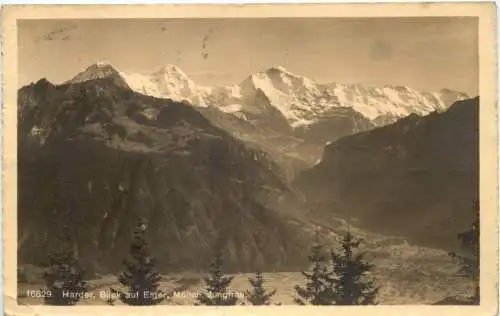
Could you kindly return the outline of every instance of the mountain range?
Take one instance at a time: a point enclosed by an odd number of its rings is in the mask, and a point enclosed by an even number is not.
[[[309,246],[318,222],[330,232],[335,214],[345,216],[363,226],[385,234],[402,235],[411,241],[444,248],[451,247],[457,230],[462,231],[469,221],[468,203],[477,197],[478,99],[467,99],[465,94],[446,90],[436,93],[421,93],[405,87],[365,88],[356,85],[320,84],[276,66],[252,76],[235,86],[209,88],[196,86],[178,67],[168,66],[150,75],[125,74],[107,63],[96,63],[63,84],[55,85],[44,79],[18,90],[18,108],[19,262],[46,265],[46,254],[54,249],[60,230],[68,226],[73,234],[74,248],[89,270],[114,272],[119,267],[130,242],[132,227],[138,218],[146,219],[153,252],[164,271],[205,269],[215,247],[225,247],[229,268],[240,271],[297,269],[307,262],[304,250]]]
[[[408,87],[400,86],[369,87],[336,83],[323,84],[291,72],[280,66],[274,66],[245,78],[241,83],[222,87],[207,87],[198,85],[193,81],[177,66],[167,65],[150,74],[137,74],[122,72],[108,63],[100,62],[90,66],[67,82],[74,83],[106,77],[112,78],[117,84],[128,87],[141,94],[181,101],[187,101],[216,125],[231,133],[235,137],[250,143],[270,154],[292,180],[299,172],[315,165],[321,157],[323,148],[326,144],[344,136],[386,125],[411,114],[426,115],[435,111],[445,111],[453,102],[468,98],[467,94],[446,89],[436,92],[420,92]]]
[[[468,98],[467,94],[446,89],[436,92],[421,92],[405,86],[365,87],[361,85],[353,85],[334,83],[322,84],[306,77],[297,75],[280,66],[274,66],[245,78],[241,83],[222,87],[208,87],[196,85],[178,66],[168,65],[150,74],[133,74],[120,71],[108,63],[100,62],[90,66],[68,81],[72,83],[107,77],[112,77],[126,85],[136,92],[160,98],[167,98],[179,101],[185,100],[198,107],[215,107],[222,111],[250,121],[264,115],[267,120],[271,111],[276,113],[291,129],[312,126],[337,108],[350,108],[378,126],[412,114],[426,115],[432,112],[445,110],[455,101]]]

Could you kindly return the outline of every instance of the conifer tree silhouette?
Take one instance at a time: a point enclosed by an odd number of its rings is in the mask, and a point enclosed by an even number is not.
[[[307,280],[306,287],[295,286],[295,290],[298,296],[293,300],[300,305],[305,305],[308,303],[312,305],[331,305],[331,291],[328,286],[329,276],[325,262],[325,258],[322,253],[323,247],[319,244],[318,234],[316,234],[316,241],[312,248],[311,255],[308,256],[309,260],[312,264],[311,270],[309,271],[302,272],[302,274]]]
[[[159,304],[167,298],[165,292],[159,290],[159,283],[162,278],[156,269],[154,259],[151,257],[145,234],[147,226],[144,222],[139,221],[134,233],[133,241],[130,247],[130,258],[124,261],[124,270],[118,277],[119,281],[126,289],[126,291],[120,291],[115,289],[111,289],[112,292],[117,294],[120,301],[128,305],[155,305]]]
[[[375,286],[375,281],[367,275],[373,268],[373,265],[365,261],[364,257],[367,252],[356,251],[363,240],[354,238],[349,231],[344,236],[338,251],[331,251],[332,271],[328,277],[330,281],[332,298],[333,304],[338,305],[375,305],[379,287]],[[355,251],[358,253],[354,254]]]
[[[457,235],[457,237],[460,241],[463,250],[465,250],[465,254],[458,254],[454,252],[450,252],[449,254],[455,262],[457,262],[460,266],[459,272],[460,274],[471,278],[474,284],[474,294],[472,298],[472,304],[479,304],[480,298],[479,276],[480,270],[480,249],[479,245],[480,241],[479,201],[474,201],[473,206],[473,221],[470,229]]]
[[[253,305],[271,305],[271,299],[276,293],[276,288],[270,291],[266,291],[264,287],[264,281],[262,273],[259,271],[257,271],[254,278],[249,278],[249,281],[252,287],[252,291],[248,290],[245,292],[247,300]]]
[[[46,283],[44,302],[48,305],[74,305],[80,300],[87,289],[87,285],[84,279],[84,271],[79,265],[72,248],[72,240],[69,233],[69,229],[66,225],[58,237],[58,249],[49,255],[49,270],[45,272],[43,276]]]
[[[223,257],[222,251],[217,251],[215,256],[210,266],[210,275],[204,278],[206,285],[206,293],[202,293],[197,297],[198,303],[197,305],[216,305],[221,306],[236,305],[238,298],[236,295],[229,290],[229,285],[232,281],[234,277],[230,276],[226,276],[222,274]]]

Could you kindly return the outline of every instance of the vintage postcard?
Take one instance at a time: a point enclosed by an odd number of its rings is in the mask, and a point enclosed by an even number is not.
[[[495,7],[492,3],[398,4],[10,6],[3,8],[3,89],[4,296],[7,315],[123,315],[170,314],[265,315],[345,315],[495,315],[498,303],[497,78]]]

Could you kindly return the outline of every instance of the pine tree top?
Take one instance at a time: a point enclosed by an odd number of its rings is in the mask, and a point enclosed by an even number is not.
[[[305,305],[307,303],[314,305],[329,305],[331,300],[330,300],[328,292],[328,282],[329,278],[322,246],[319,242],[315,242],[311,248],[311,253],[308,257],[312,267],[307,271],[303,271],[302,274],[307,280],[304,287],[296,286],[295,290],[298,295],[295,299],[295,302],[301,305]]]
[[[248,290],[245,292],[247,300],[253,305],[271,305],[271,297],[275,295],[276,289],[270,291],[266,291],[264,287],[264,279],[262,273],[259,271],[257,271],[254,278],[249,278],[249,281],[252,287],[252,290]]]
[[[229,286],[234,277],[230,276],[226,276],[222,273],[223,257],[223,252],[217,251],[210,265],[210,272],[208,276],[204,278],[206,285],[206,293],[202,294],[198,296],[198,303],[202,305],[235,305],[238,299],[236,295],[229,290]]]
[[[162,279],[155,266],[155,260],[151,257],[146,237],[146,225],[140,222],[135,229],[133,239],[130,248],[129,258],[124,261],[124,271],[119,275],[118,280],[127,289],[126,293],[115,290],[119,295],[120,300],[127,305],[155,305],[161,303],[167,296],[163,291],[159,290],[159,286]]]
[[[374,281],[368,277],[369,273],[375,266],[364,259],[366,252],[359,251],[359,249],[362,239],[355,238],[349,231],[344,236],[337,250],[331,250],[331,256],[332,268],[330,278],[332,289],[333,303],[341,305],[363,305],[376,304],[375,298],[379,290]]]
[[[84,279],[84,271],[79,267],[77,258],[75,257],[73,252],[69,249],[62,249],[49,254],[49,269],[44,274],[44,279],[46,283],[46,290],[52,294],[49,296],[45,297],[45,303],[49,305],[74,305],[80,300],[81,296],[87,289],[87,284]],[[75,295],[66,295],[66,293],[70,293]]]

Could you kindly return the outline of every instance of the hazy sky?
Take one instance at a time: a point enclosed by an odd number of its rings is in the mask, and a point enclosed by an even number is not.
[[[127,72],[151,72],[167,64],[176,64],[197,83],[205,85],[222,85],[240,82],[249,75],[274,65],[280,65],[295,73],[309,77],[319,82],[360,83],[370,85],[399,84],[427,91],[449,88],[475,95],[478,91],[478,79],[477,18],[452,18],[377,18],[347,19],[343,18],[265,19],[248,18],[244,19],[124,20],[35,20],[19,22],[18,35],[19,55],[19,86],[24,85],[44,77],[56,84],[66,80],[96,61],[108,61],[121,70]]]

